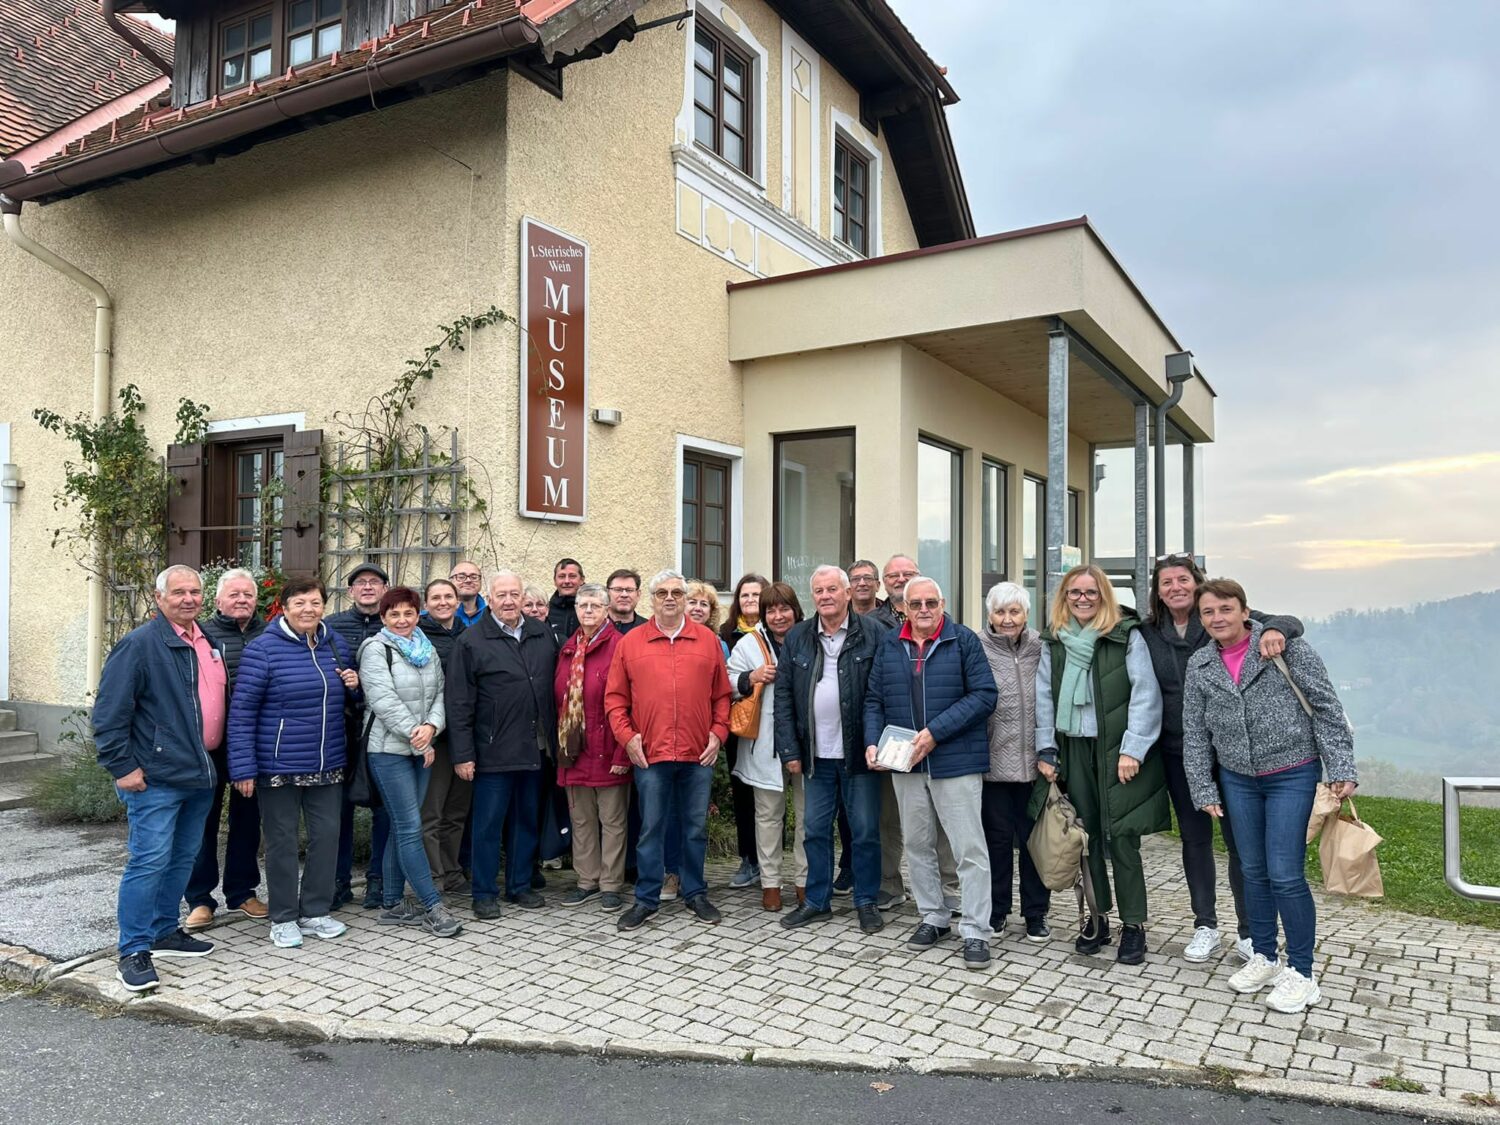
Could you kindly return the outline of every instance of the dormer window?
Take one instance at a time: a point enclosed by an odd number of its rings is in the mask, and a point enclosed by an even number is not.
[[[226,91],[238,88],[253,80],[262,80],[270,76],[273,70],[272,49],[272,11],[264,10],[239,16],[221,25],[220,38],[221,56],[220,89]]]
[[[287,31],[287,65],[296,66],[329,56],[342,47],[342,0],[291,0],[288,6]]]
[[[288,67],[300,67],[328,57],[342,49],[343,0],[285,0],[269,7],[258,6],[225,17],[218,25],[217,90],[227,92],[242,88],[253,81],[264,81],[285,72]]]

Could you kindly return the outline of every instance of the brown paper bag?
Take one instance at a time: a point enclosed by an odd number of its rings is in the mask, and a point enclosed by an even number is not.
[[[1383,883],[1376,850],[1382,839],[1373,829],[1359,819],[1352,798],[1347,813],[1340,812],[1336,818],[1330,818],[1322,833],[1320,856],[1326,890],[1333,893],[1372,898],[1383,897]]]
[[[1311,844],[1323,829],[1328,819],[1339,813],[1342,803],[1334,796],[1330,784],[1321,781],[1316,788],[1314,805],[1308,823],[1306,838],[1306,843]]]

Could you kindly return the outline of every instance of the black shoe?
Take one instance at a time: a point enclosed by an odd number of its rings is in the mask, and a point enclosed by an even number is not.
[[[546,903],[544,897],[532,890],[528,890],[515,895],[506,895],[506,901],[525,909],[539,909],[545,907]]]
[[[994,938],[998,940],[1003,938],[1008,919],[1008,915],[992,915],[990,919],[990,926],[994,934]]]
[[[685,903],[687,907],[700,921],[710,924],[718,924],[722,919],[721,913],[709,900],[706,894],[700,894]]]
[[[157,988],[160,982],[150,952],[143,951],[119,958],[116,977],[126,989],[133,992],[144,992]]]
[[[545,889],[547,884],[543,870],[538,866],[533,869],[530,881],[530,887],[532,891],[539,891]]]
[[[624,906],[624,900],[622,895],[617,892],[603,892],[600,896],[600,900],[599,904],[602,909],[609,912],[621,910]]]
[[[617,929],[627,931],[637,929],[657,913],[657,909],[644,906],[636,902],[617,919]]]
[[[383,878],[369,877],[366,883],[366,890],[362,902],[362,908],[368,910],[378,910],[383,908]]]
[[[1120,941],[1117,953],[1117,963],[1124,965],[1139,965],[1144,962],[1146,951],[1146,939],[1143,925],[1122,925]]]
[[[339,908],[352,902],[353,898],[352,890],[349,884],[339,884],[336,888],[331,904],[330,910],[334,910]]]
[[[831,908],[818,909],[805,902],[781,918],[781,926],[789,929],[798,928],[831,917]]]
[[[988,943],[981,939],[965,939],[962,944],[962,957],[965,969],[978,970],[987,967],[991,960],[991,954]]]
[[[1035,943],[1044,943],[1051,939],[1051,932],[1044,918],[1038,917],[1025,919],[1025,935],[1027,941]]]
[[[1095,916],[1089,918],[1075,942],[1075,949],[1079,954],[1090,955],[1097,954],[1103,946],[1111,944],[1110,928],[1108,918],[1104,916]]]
[[[194,937],[180,928],[174,932],[158,939],[152,944],[151,953],[155,956],[174,958],[193,958],[206,956],[214,950],[215,943]]]
[[[883,929],[885,924],[878,907],[873,904],[867,904],[857,907],[857,912],[860,930],[867,934],[877,933]]]
[[[488,920],[500,919],[502,912],[498,898],[489,897],[487,898],[474,898],[473,903],[473,913],[477,919]]]
[[[840,871],[832,886],[833,895],[844,896],[851,895],[854,883],[852,872],[846,869]]]
[[[578,906],[600,895],[597,888],[588,889],[577,887],[563,895],[561,902],[562,906]]]
[[[951,933],[951,927],[937,927],[924,922],[919,924],[908,939],[907,944],[912,947],[923,948],[931,947]]]

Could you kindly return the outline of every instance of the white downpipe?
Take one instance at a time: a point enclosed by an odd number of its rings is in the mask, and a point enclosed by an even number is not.
[[[111,409],[113,299],[99,281],[30,238],[20,228],[20,203],[3,198],[3,223],[6,236],[14,244],[89,292],[95,303],[93,370],[93,412],[96,420],[103,419]],[[105,590],[102,573],[102,559],[89,579],[86,653],[86,689],[90,694],[97,689],[102,668],[105,621]]]

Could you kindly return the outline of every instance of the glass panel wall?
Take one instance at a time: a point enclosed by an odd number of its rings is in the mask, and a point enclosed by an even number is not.
[[[1007,517],[1008,471],[1005,465],[985,459],[981,467],[982,492],[981,545],[981,582],[980,601],[994,585],[1007,579]]]
[[[855,559],[854,534],[855,440],[853,430],[776,436],[776,469],[774,578],[789,583],[808,608],[811,573],[818,567],[831,562],[847,569]]]
[[[917,473],[917,502],[918,566],[922,573],[937,580],[943,591],[949,614],[956,620],[964,620],[962,582],[962,455],[959,451],[923,437],[919,443]]]
[[[1031,623],[1033,627],[1039,627],[1038,623],[1044,619],[1040,598],[1038,577],[1045,558],[1045,481],[1027,473],[1023,480],[1022,501],[1022,584],[1029,592],[1032,604]]]

